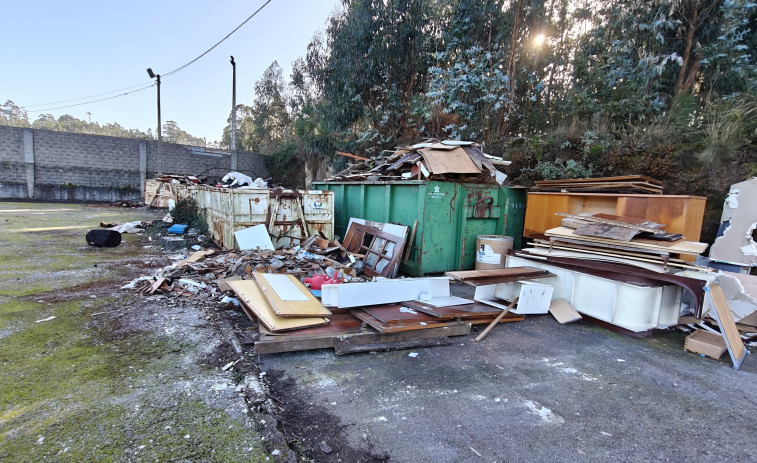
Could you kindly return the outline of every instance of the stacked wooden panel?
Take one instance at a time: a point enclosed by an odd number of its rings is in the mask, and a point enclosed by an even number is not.
[[[536,181],[533,190],[539,191],[593,192],[606,193],[631,193],[654,194],[662,194],[663,189],[662,182],[648,177],[637,175],[594,178],[555,180]]]

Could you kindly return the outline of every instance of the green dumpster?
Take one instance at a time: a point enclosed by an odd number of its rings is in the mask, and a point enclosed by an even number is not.
[[[334,216],[335,234],[343,238],[350,218],[354,217],[379,222],[398,223],[412,228],[414,221],[419,221],[406,264],[401,264],[400,272],[414,276],[474,268],[476,253],[476,239],[478,235],[505,235],[514,237],[514,249],[520,249],[522,237],[526,200],[525,189],[504,187],[494,184],[478,184],[453,182],[408,180],[389,182],[314,182],[312,188],[334,191]]]

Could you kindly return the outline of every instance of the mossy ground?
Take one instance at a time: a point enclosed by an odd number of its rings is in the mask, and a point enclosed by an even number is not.
[[[134,321],[157,314],[183,323],[161,306],[146,307],[144,300],[117,290],[120,286],[143,273],[144,262],[165,259],[153,249],[144,249],[142,237],[125,234],[121,247],[97,249],[87,245],[84,238],[87,231],[98,227],[98,223],[157,219],[159,212],[72,204],[13,203],[0,203],[0,330],[0,460],[5,462],[56,461],[265,461],[266,454],[243,412],[244,403],[238,394],[208,392],[209,386],[225,380],[215,368],[194,362],[201,347],[195,337],[130,324],[121,314],[134,314]],[[201,318],[189,309],[191,317]]]

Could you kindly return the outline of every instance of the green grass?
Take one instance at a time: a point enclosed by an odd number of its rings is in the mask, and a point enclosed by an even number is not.
[[[124,235],[124,243],[117,248],[99,249],[88,247],[83,236],[102,221],[120,223],[139,219],[150,220],[158,215],[133,210],[65,204],[0,203],[0,236],[4,236],[0,256],[3,265],[0,271],[0,462],[61,461],[167,461],[172,459],[198,461],[265,461],[265,455],[257,435],[241,421],[211,407],[195,395],[173,390],[176,384],[186,379],[186,368],[208,368],[183,364],[183,350],[197,348],[185,339],[149,332],[121,330],[106,317],[92,317],[94,313],[137,306],[137,295],[113,295],[117,282],[130,280],[125,263],[145,256],[140,237]],[[18,231],[25,229],[76,226],[83,228],[48,231]],[[35,323],[52,315],[54,320]],[[43,214],[22,209],[45,210]],[[89,298],[94,291],[98,298]]]

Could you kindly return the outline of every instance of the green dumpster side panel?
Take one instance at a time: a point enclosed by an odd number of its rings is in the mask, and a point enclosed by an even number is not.
[[[415,237],[409,251],[408,262],[400,266],[401,273],[417,276],[453,270],[472,269],[475,265],[477,235],[503,234],[514,237],[514,247],[520,250],[525,211],[525,190],[502,187],[497,185],[431,181],[401,181],[397,182],[317,182],[313,184],[313,189],[334,191],[334,205],[335,233],[343,239],[350,217],[380,222],[399,223],[412,229],[414,220],[418,221]]]

